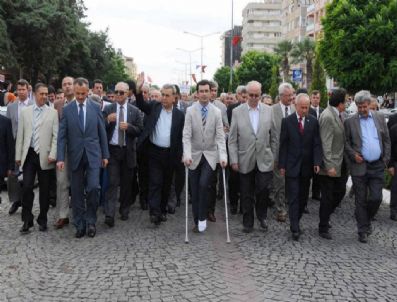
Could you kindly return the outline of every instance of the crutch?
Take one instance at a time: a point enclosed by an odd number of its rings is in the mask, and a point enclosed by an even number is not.
[[[227,198],[226,185],[225,168],[222,168],[223,179],[224,191],[225,210],[226,221],[226,225],[227,241],[225,242],[229,243],[231,242],[230,239],[229,231],[228,216]]]
[[[185,189],[186,193],[185,200],[185,242],[186,244],[189,243],[188,232],[188,197],[189,193],[188,186],[188,168],[186,165],[185,170]]]

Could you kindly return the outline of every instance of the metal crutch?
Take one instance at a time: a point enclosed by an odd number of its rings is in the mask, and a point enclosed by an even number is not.
[[[225,168],[222,168],[223,179],[224,191],[225,210],[226,221],[226,225],[227,241],[225,242],[229,243],[231,242],[230,239],[229,231],[228,216],[227,198],[226,185]]]
[[[186,244],[189,243],[188,232],[188,168],[186,165],[185,170],[185,190],[186,194],[185,199],[185,242]]]

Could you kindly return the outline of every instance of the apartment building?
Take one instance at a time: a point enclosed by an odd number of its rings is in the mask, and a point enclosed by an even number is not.
[[[298,42],[304,39],[306,35],[306,23],[307,7],[313,3],[313,0],[282,0],[282,31],[283,39],[288,40],[294,42]]]
[[[241,42],[240,42],[235,45],[231,45],[233,37],[241,37],[242,35],[242,26],[234,26],[232,30],[225,31],[221,38],[222,40],[223,38],[222,47],[222,62],[223,66],[232,66],[234,65],[236,61],[240,61],[241,56],[242,52],[242,47]],[[232,62],[231,60],[230,47],[233,46],[232,51]]]
[[[322,30],[321,19],[325,14],[325,6],[333,0],[315,0],[313,4],[309,5],[307,8],[307,16],[306,35],[316,40],[318,40],[322,35]]]

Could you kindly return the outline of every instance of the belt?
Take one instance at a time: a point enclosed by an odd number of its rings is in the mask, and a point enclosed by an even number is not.
[[[118,145],[109,144],[109,147],[114,148],[122,149],[126,148],[126,146],[122,146],[122,147]]]
[[[165,152],[164,151],[168,152],[170,151],[170,147],[161,147],[156,145],[151,142],[150,141],[150,146],[157,150],[161,151]]]
[[[373,161],[369,161],[365,160],[366,163],[369,164],[377,163],[377,162],[381,161],[381,158],[378,159]]]

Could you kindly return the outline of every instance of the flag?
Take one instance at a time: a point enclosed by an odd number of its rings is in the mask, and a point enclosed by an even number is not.
[[[152,80],[150,76],[147,76],[147,79],[149,83],[152,83]]]
[[[232,44],[233,46],[237,46],[242,39],[242,37],[240,36],[233,36],[232,40]]]
[[[204,73],[205,73],[205,67],[206,69],[207,65],[202,65],[201,68],[201,72]]]
[[[191,74],[191,76],[194,82],[197,84],[197,80],[195,74]]]
[[[196,69],[200,68],[202,66],[200,65],[196,65]]]

